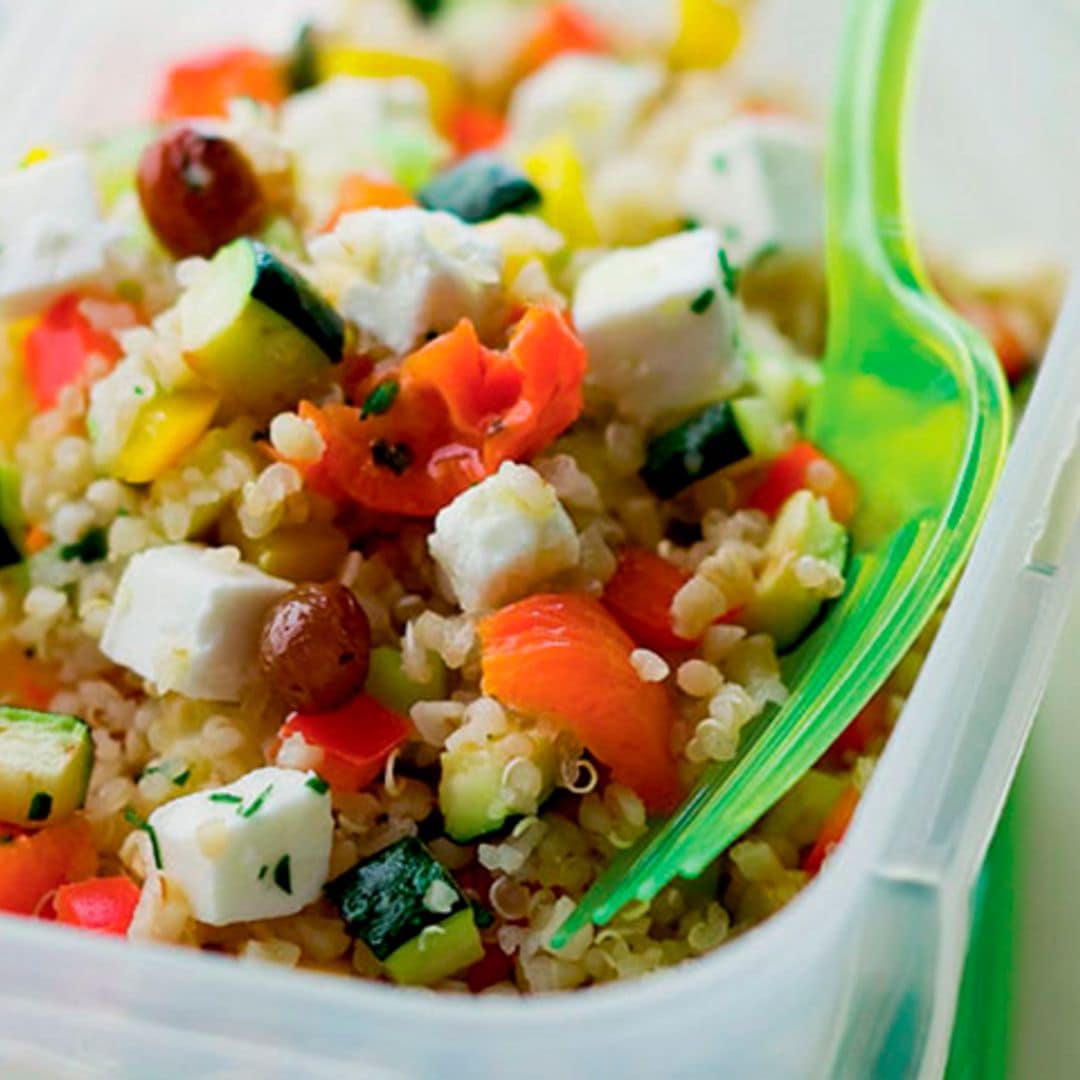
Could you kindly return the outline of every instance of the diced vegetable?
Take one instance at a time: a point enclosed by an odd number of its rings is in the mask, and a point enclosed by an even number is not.
[[[317,84],[319,78],[318,69],[318,55],[315,28],[311,23],[305,23],[299,30],[289,55],[286,76],[289,93],[295,93],[309,89]]]
[[[129,484],[142,484],[151,482],[178,462],[195,444],[209,428],[221,402],[220,394],[207,390],[179,390],[153,397],[141,408],[129,436],[110,470],[115,477]]]
[[[706,407],[688,419],[650,441],[648,445],[646,463],[641,471],[642,478],[652,491],[662,498],[672,498],[688,486],[724,468],[750,458],[752,450],[739,424],[733,402],[723,401]]]
[[[349,934],[364,941],[395,981],[411,985],[432,985],[481,960],[483,949],[471,907],[454,880],[417,838],[405,837],[344,873],[327,886],[326,893],[339,908]]]
[[[854,484],[839,467],[808,442],[802,441],[797,443],[772,462],[762,482],[750,498],[750,505],[770,515],[775,515],[792,494],[800,490],[808,490],[826,499],[832,517],[842,525],[848,525],[854,516],[858,499]]]
[[[635,644],[599,602],[582,594],[541,594],[519,601],[480,621],[478,631],[482,645],[482,689],[510,708],[573,730],[593,756],[611,768],[614,778],[634,790],[652,811],[671,810],[682,793],[668,741],[677,715],[664,685],[642,681],[630,660]]]
[[[159,241],[177,258],[197,255],[208,257],[231,240],[258,232],[267,217],[267,204],[253,165],[237,143],[192,125],[171,128],[148,146],[140,158],[137,175],[138,196],[145,218]]]
[[[763,835],[779,837],[801,848],[814,843],[838,800],[850,783],[845,777],[815,768],[807,772],[765,816],[755,830]]]
[[[445,664],[435,653],[427,653],[427,663],[430,674],[425,682],[415,682],[404,671],[402,654],[399,649],[387,646],[380,646],[372,649],[366,692],[389,709],[403,716],[408,716],[413,705],[420,701],[444,699],[447,693],[447,676]]]
[[[405,742],[412,730],[409,721],[384,706],[368,694],[361,694],[335,710],[321,713],[293,713],[280,728],[278,739],[283,742],[297,736],[307,745],[322,751],[322,760],[318,768],[318,773],[338,791],[356,791],[368,786],[381,774],[391,753]]]
[[[792,420],[804,413],[812,394],[821,384],[823,376],[820,364],[799,356],[753,352],[745,358],[748,370],[755,387],[768,402],[782,420]]]
[[[294,404],[297,398],[319,386],[330,365],[341,361],[344,349],[344,323],[338,314],[308,283],[261,244],[243,237],[219,251],[198,281],[182,298],[179,305],[182,341],[189,364],[229,398],[259,410]]]
[[[126,936],[140,897],[140,888],[127,877],[114,877],[92,878],[76,883],[61,886],[57,891],[54,903],[57,921],[64,924],[108,935]]]
[[[440,757],[439,808],[443,815],[447,834],[457,842],[465,842],[501,828],[511,816],[535,813],[554,788],[556,759],[552,742],[548,734],[535,729],[520,731],[515,729],[508,735],[488,736],[479,742],[460,743],[444,750]],[[518,786],[513,782],[524,775],[527,779]]]
[[[803,859],[801,866],[803,870],[812,875],[816,875],[820,870],[824,862],[844,837],[857,809],[860,793],[854,786],[848,786],[840,796],[825,821],[813,846]]]
[[[93,746],[87,724],[74,717],[0,705],[0,821],[25,826],[38,826],[67,819],[83,806],[93,760]]]
[[[145,826],[160,857],[160,869],[183,888],[197,919],[215,926],[294,914],[317,898],[327,880],[333,829],[331,802],[326,787],[314,773],[270,767],[253,771],[229,786],[210,792],[203,791],[171,801],[155,810]]]
[[[418,194],[420,204],[429,209],[447,211],[470,223],[482,222],[510,212],[522,212],[540,203],[540,192],[531,181],[494,154],[481,152],[470,156],[429,182]]]
[[[334,577],[349,552],[348,536],[332,525],[315,522],[282,526],[266,537],[253,539],[246,536],[235,517],[228,517],[221,527],[220,542],[240,548],[245,560],[271,576],[295,583],[328,580]]]
[[[156,118],[163,121],[188,118],[223,117],[227,115],[229,101],[234,98],[249,98],[271,105],[281,104],[287,94],[287,86],[281,65],[274,57],[250,48],[234,48],[199,55],[175,65],[167,72],[155,112]]]
[[[43,411],[54,408],[62,390],[80,379],[86,371],[88,362],[94,355],[112,363],[120,357],[121,349],[112,335],[95,329],[80,309],[81,297],[72,293],[59,298],[49,307],[26,337],[24,348],[27,380],[38,410]]]
[[[344,213],[376,208],[391,209],[413,206],[417,203],[406,189],[397,183],[367,174],[357,173],[344,177],[339,188],[338,201],[325,226],[326,231],[332,230]]]
[[[882,689],[873,696],[837,738],[827,752],[826,759],[837,767],[851,766],[853,759],[872,750],[877,745],[883,744],[888,734],[889,714],[889,693]]]
[[[604,34],[588,15],[570,3],[555,3],[542,8],[538,16],[538,21],[518,55],[514,65],[521,77],[529,74],[561,54],[573,52],[606,52],[609,46]]]
[[[466,489],[496,470],[503,461],[529,457],[539,452],[579,416],[583,403],[581,386],[585,365],[584,350],[563,315],[551,307],[530,308],[512,331],[507,349],[499,353],[481,346],[474,327],[466,320],[409,357],[398,371],[399,392],[387,411],[363,418],[360,410],[341,406],[316,408],[304,402],[299,413],[316,424],[327,448],[318,463],[295,462],[313,488],[335,498],[350,498],[371,509],[419,517],[432,516]]]
[[[62,885],[82,880],[93,875],[97,869],[98,859],[90,827],[85,818],[79,816],[33,833],[14,833],[10,830],[0,830],[8,834],[0,840],[0,911],[31,916],[47,896]]]
[[[11,452],[21,437],[34,412],[34,401],[27,381],[25,367],[25,340],[35,323],[35,318],[29,317],[10,321],[0,335],[0,455]]]
[[[506,134],[506,122],[500,113],[479,104],[459,104],[451,114],[448,125],[449,135],[460,158],[478,151],[491,149],[501,143]]]
[[[525,173],[541,194],[541,217],[566,238],[567,244],[573,247],[593,247],[600,241],[597,228],[588,204],[585,169],[568,136],[556,134],[539,143],[526,154],[522,162]]]
[[[13,640],[0,645],[0,701],[11,705],[41,710],[46,708],[59,687],[54,670],[41,660],[29,654]]]
[[[848,533],[830,516],[827,501],[804,490],[796,493],[782,506],[764,550],[766,562],[755,584],[754,593],[741,610],[740,621],[749,629],[771,634],[778,648],[783,649],[795,644],[817,616],[826,598],[836,595],[826,582],[814,584],[803,568],[806,559],[817,561],[825,572],[839,577],[844,568],[848,547]]]
[[[739,13],[736,5],[728,0],[678,0],[678,31],[668,56],[670,65],[677,70],[718,67],[727,62],[740,40],[741,33]]]
[[[19,564],[23,558],[21,547],[25,530],[20,500],[20,475],[16,467],[0,459],[0,569]]]
[[[676,594],[689,579],[690,574],[647,549],[630,547],[620,553],[615,574],[607,583],[602,599],[604,605],[638,644],[654,650],[674,650],[691,648],[695,642],[680,637],[674,630],[672,619],[672,603]]]

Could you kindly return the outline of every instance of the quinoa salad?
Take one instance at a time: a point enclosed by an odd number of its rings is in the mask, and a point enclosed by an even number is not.
[[[658,0],[633,20],[611,1],[354,0],[274,53],[228,41],[165,69],[142,124],[77,145],[34,145],[0,181],[0,912],[127,938],[358,978],[478,994],[585,988],[701,957],[771,915],[811,882],[842,838],[932,640],[935,623],[833,746],[785,798],[695,881],[678,881],[555,949],[550,939],[604,867],[680,803],[711,764],[733,760],[745,725],[786,698],[784,659],[843,591],[859,491],[803,430],[807,405],[820,386],[825,334],[821,128],[781,91],[741,75],[739,43],[755,29],[752,2]],[[990,338],[1021,405],[1049,331],[1060,290],[1044,266],[999,258],[931,266],[940,291]]]

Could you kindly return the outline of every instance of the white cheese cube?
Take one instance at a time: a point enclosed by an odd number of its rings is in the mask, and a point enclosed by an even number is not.
[[[572,141],[579,156],[586,165],[595,165],[622,147],[630,133],[660,90],[663,80],[660,68],[652,63],[627,63],[607,57],[580,53],[568,53],[549,62],[517,87],[509,108],[509,140],[513,151],[522,152],[553,136],[564,135]]]
[[[169,802],[152,813],[148,823],[157,842],[162,872],[182,887],[198,920],[215,926],[292,915],[317,899],[328,877],[333,828],[330,793],[315,774],[268,766],[249,773],[234,783],[212,792],[201,792]]]
[[[585,383],[595,398],[611,402],[621,414],[647,424],[663,414],[706,404],[730,393],[741,382],[742,372],[735,345],[736,306],[725,285],[719,254],[720,240],[713,230],[701,229],[676,234],[643,247],[618,250],[598,259],[580,276],[574,299],[572,316],[590,357]]]
[[[293,153],[302,184],[319,203],[318,210],[324,212],[335,199],[339,181],[349,173],[372,171],[382,173],[393,172],[400,143],[407,143],[414,149],[425,148],[434,166],[449,158],[449,146],[434,132],[427,92],[419,81],[406,77],[381,79],[341,75],[288,98],[280,110],[280,134],[284,146]]]
[[[110,659],[154,684],[160,693],[174,691],[190,698],[237,702],[258,671],[258,644],[263,619],[270,606],[291,589],[291,585],[241,562],[235,549],[210,549],[189,543],[146,550],[131,559],[120,580],[101,644],[102,651]]]
[[[694,142],[678,180],[678,196],[684,215],[716,229],[733,265],[744,265],[763,251],[775,247],[789,252],[814,254],[821,248],[824,224],[823,167],[819,144],[813,132],[804,124],[784,117],[745,117],[700,135]]]
[[[380,345],[397,354],[409,352],[422,342],[430,331],[442,332],[452,329],[463,316],[472,319],[482,337],[498,328],[501,320],[503,255],[498,245],[452,215],[412,208],[388,210],[374,209],[345,215],[332,233],[314,240],[310,248],[315,267],[315,281],[336,301],[343,315],[361,331],[360,348]]]
[[[461,607],[467,611],[487,610],[524,596],[551,577],[578,564],[580,544],[572,522],[553,489],[532,467],[507,462],[493,475],[461,494],[438,514],[429,542],[430,553],[445,573]]]
[[[0,178],[0,314],[11,318],[33,313],[61,293],[90,283],[104,272],[109,229],[102,221],[87,156],[83,153],[70,153],[54,157]]]

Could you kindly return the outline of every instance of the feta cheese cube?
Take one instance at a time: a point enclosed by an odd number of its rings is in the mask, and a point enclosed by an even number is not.
[[[762,251],[774,247],[796,253],[817,253],[822,243],[824,224],[824,183],[820,147],[813,132],[801,123],[784,117],[744,117],[701,135],[694,141],[677,183],[680,204],[684,215],[716,229],[733,265],[744,265]]]
[[[578,564],[580,544],[572,522],[553,489],[532,467],[507,462],[493,475],[461,494],[438,514],[429,543],[430,552],[447,577],[459,603],[465,611],[488,610],[525,595],[547,579]]]
[[[258,671],[258,645],[262,622],[268,608],[292,586],[241,562],[235,549],[211,549],[192,544],[180,544],[152,549],[136,555],[127,566],[118,585],[101,644],[102,651],[109,658],[154,684],[160,693],[174,691],[190,698],[237,702]]]
[[[409,145],[409,168],[422,156],[433,169],[449,157],[449,147],[434,131],[427,92],[419,81],[406,77],[380,79],[341,75],[288,98],[280,110],[280,133],[283,144],[294,155],[301,182],[317,205],[315,212],[326,212],[335,199],[340,180],[349,173],[368,171],[389,172],[402,181],[408,178],[397,174],[404,165],[402,146]],[[427,176],[410,178],[421,184]]]
[[[157,840],[162,872],[181,886],[198,921],[217,926],[258,919],[276,918],[296,913],[319,897],[328,876],[333,827],[330,794],[315,774],[268,766],[251,772],[232,784],[212,792],[201,792],[169,802],[152,813],[148,822]]]
[[[409,352],[422,342],[429,331],[449,331],[463,316],[472,319],[482,337],[498,328],[502,313],[501,281],[504,257],[498,245],[451,214],[404,208],[391,210],[374,209],[345,215],[332,233],[314,240],[310,248],[315,267],[315,282],[336,300],[343,315],[361,331],[361,349],[378,344],[397,354]]]
[[[33,313],[61,293],[90,283],[104,272],[109,228],[102,222],[88,158],[85,153],[70,153],[48,159],[0,178],[0,314],[11,318]]]
[[[570,139],[580,159],[592,167],[622,147],[630,133],[660,90],[663,80],[660,68],[652,63],[629,63],[602,56],[579,53],[568,53],[549,62],[517,87],[509,107],[509,141],[513,151],[522,153],[552,137],[562,135]]]
[[[621,414],[647,424],[665,413],[694,408],[731,393],[742,379],[735,343],[736,306],[724,283],[719,257],[720,239],[711,229],[682,232],[643,247],[618,250],[598,259],[580,276],[573,303],[573,319],[588,352],[589,366],[585,381],[595,398],[612,402]]]

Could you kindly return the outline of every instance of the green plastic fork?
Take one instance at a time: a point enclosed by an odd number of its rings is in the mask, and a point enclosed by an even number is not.
[[[855,555],[848,569],[846,591],[805,644],[783,661],[790,699],[745,727],[736,760],[711,768],[677,813],[616,859],[553,937],[557,948],[589,923],[605,924],[628,902],[649,900],[675,876],[693,878],[772,807],[819,758],[896,666],[942,600],[971,547],[1005,456],[1009,429],[1010,399],[990,345],[945,307],[926,282],[904,209],[901,172],[902,130],[913,46],[922,0],[849,0],[826,161],[829,328],[824,383],[810,410],[809,435],[858,482],[861,504],[853,528]]]

